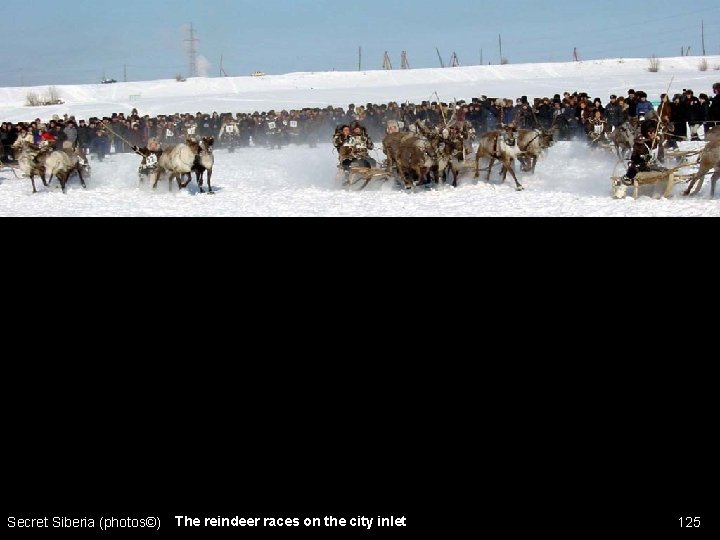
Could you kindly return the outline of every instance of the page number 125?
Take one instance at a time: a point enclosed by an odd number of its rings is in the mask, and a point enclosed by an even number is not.
[[[701,517],[679,517],[680,525],[683,528],[699,528],[701,525]]]

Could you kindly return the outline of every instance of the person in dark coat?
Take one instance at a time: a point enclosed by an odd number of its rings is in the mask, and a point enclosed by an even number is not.
[[[657,124],[655,120],[646,120],[641,123],[641,132],[642,136],[636,140],[632,153],[628,170],[622,180],[625,185],[629,186],[633,185],[633,181],[639,172],[658,171],[665,170],[660,166],[654,163],[652,152],[655,143],[657,132]]]
[[[605,116],[607,123],[611,130],[617,128],[626,121],[625,113],[622,107],[617,100],[617,96],[613,94],[610,96],[610,100],[605,109]]]
[[[632,119],[637,117],[637,103],[635,91],[633,88],[628,91],[628,95],[624,102],[627,106],[628,116]]]
[[[683,96],[679,95],[675,95],[673,99],[671,120],[674,127],[674,136],[676,141],[683,141],[687,140],[687,129],[688,115],[687,106]]]
[[[685,97],[688,122],[690,130],[691,141],[699,141],[698,131],[702,123],[701,117],[702,113],[698,99],[694,95],[693,90],[686,90]]]
[[[706,135],[708,130],[711,125],[707,121],[709,118],[709,113],[710,101],[707,94],[702,93],[698,96],[699,106],[699,114],[700,118],[703,123],[703,127]]]
[[[708,123],[712,126],[717,127],[720,123],[720,82],[713,85],[713,91],[714,95],[710,101],[711,101],[708,111]]]
[[[109,152],[110,150],[110,142],[109,137],[107,132],[101,124],[97,128],[93,142],[93,150],[97,155],[98,161],[102,161]]]
[[[86,150],[90,148],[92,143],[93,137],[92,129],[86,124],[85,120],[80,120],[79,125],[77,129],[77,141],[78,147]]]
[[[547,130],[552,126],[553,120],[553,108],[551,105],[549,98],[545,97],[542,102],[538,107],[538,111],[537,116],[542,128]]]

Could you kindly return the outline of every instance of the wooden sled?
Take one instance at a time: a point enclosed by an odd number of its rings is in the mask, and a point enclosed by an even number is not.
[[[391,177],[391,174],[384,169],[352,166],[347,171],[341,167],[338,168],[338,178],[341,178],[343,181],[342,185],[348,189],[356,185],[361,182],[365,182],[358,189],[359,192],[366,188],[373,179],[384,177],[384,181]]]
[[[702,148],[697,150],[688,150],[684,151],[680,150],[664,150],[664,156],[666,160],[671,159],[675,160],[677,163],[681,163],[685,166],[695,165],[699,160],[699,155],[703,152]],[[696,156],[697,160],[692,161],[688,159]]]
[[[633,195],[634,199],[639,199],[640,187],[659,184],[666,182],[666,187],[662,198],[669,198],[672,194],[673,189],[676,183],[686,182],[693,178],[694,174],[687,174],[681,175],[676,173],[678,169],[670,169],[666,171],[657,171],[639,172],[633,182]],[[620,199],[626,197],[626,187],[622,181],[622,177],[612,176],[612,193],[615,198]]]

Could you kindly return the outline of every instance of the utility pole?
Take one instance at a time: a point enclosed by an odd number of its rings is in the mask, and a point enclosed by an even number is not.
[[[411,68],[408,59],[406,51],[402,51],[401,56],[401,69],[406,70],[412,69]]]
[[[502,46],[502,43],[501,36],[499,33],[499,43],[500,61],[501,66],[503,62]]]
[[[704,33],[704,20],[701,20],[701,26],[702,46],[702,53],[704,57],[706,54],[705,44]]]
[[[358,71],[362,71],[362,48],[360,45],[358,48]]]
[[[221,54],[220,67],[220,76],[223,77],[227,77],[227,73],[225,71],[223,67],[223,54]]]
[[[199,40],[195,36],[194,28],[191,22],[190,31],[190,38],[183,41],[189,42],[188,57],[189,55],[189,77],[197,77],[197,51],[196,44]]]
[[[438,48],[436,47],[437,54],[440,61],[441,67],[441,68],[445,68],[445,65],[441,55]]]
[[[127,64],[124,64],[124,82],[127,82]]]
[[[483,50],[481,47],[480,52],[480,65],[482,66],[484,64],[483,59]]]
[[[383,69],[386,70],[393,70],[392,65],[387,51],[385,51],[384,59],[383,64]]]

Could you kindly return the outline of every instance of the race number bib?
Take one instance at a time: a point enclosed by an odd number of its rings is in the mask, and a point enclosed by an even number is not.
[[[282,122],[284,126],[287,126],[288,124],[287,120],[283,120]]]
[[[401,121],[398,121],[397,123],[398,127],[400,130],[404,129],[405,125],[405,123]]]
[[[268,122],[268,128],[272,130],[274,130],[276,127],[276,123],[274,122]]]
[[[235,132],[236,127],[233,125],[227,125],[225,128],[226,133],[227,133],[231,134]]]
[[[174,135],[173,131],[169,129],[166,129],[166,137],[173,137]]]
[[[598,134],[602,134],[604,130],[604,126],[601,124],[599,124],[594,126],[594,133],[600,135]]]
[[[146,159],[146,166],[148,167],[152,167],[156,166],[158,162],[158,157],[154,154],[150,154]]]
[[[196,132],[196,126],[190,126],[192,127],[188,127],[187,130],[188,135],[194,135]]]
[[[298,126],[298,122],[294,120],[293,120],[289,122],[291,128],[297,128]]]

